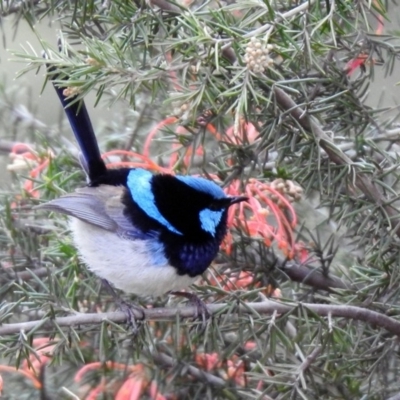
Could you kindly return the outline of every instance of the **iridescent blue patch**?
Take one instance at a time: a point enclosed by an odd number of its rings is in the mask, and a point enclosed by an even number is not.
[[[159,234],[153,231],[146,233],[142,233],[139,231],[132,230],[128,231],[123,231],[120,236],[131,241],[138,241],[145,242],[146,250],[149,254],[149,257],[152,261],[153,265],[158,266],[163,266],[168,265],[168,260],[165,255],[165,249],[164,245],[158,240]]]
[[[209,233],[213,236],[215,236],[216,228],[220,222],[222,217],[223,211],[213,211],[209,209],[203,209],[199,214],[200,221],[201,225],[201,228],[205,231]]]
[[[216,199],[222,199],[228,197],[224,192],[218,185],[211,181],[204,178],[199,177],[185,176],[176,176],[176,178],[183,182],[194,189],[212,196]]]
[[[132,198],[147,215],[155,220],[172,232],[181,235],[183,234],[172,226],[163,216],[158,209],[155,203],[155,199],[151,189],[151,180],[153,176],[151,172],[141,169],[135,169],[129,172],[127,180],[127,185],[131,194]]]
[[[148,248],[150,257],[155,266],[164,266],[168,265],[168,261],[166,257],[165,256],[165,251],[164,246],[160,241],[156,240],[150,240],[146,241],[146,247]]]
[[[184,246],[180,254],[181,258],[181,269],[187,274],[191,276],[196,276],[201,274],[207,269],[218,252],[219,244],[213,241],[208,244],[201,246]]]

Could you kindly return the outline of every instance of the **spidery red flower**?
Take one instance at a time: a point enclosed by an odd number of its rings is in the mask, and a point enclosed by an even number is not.
[[[21,143],[15,143],[12,148],[10,154],[10,158],[14,161],[6,168],[10,171],[14,171],[22,169],[30,169],[29,176],[32,179],[27,179],[24,183],[24,189],[26,193],[35,198],[39,198],[39,192],[34,189],[33,181],[38,178],[42,171],[46,169],[53,155],[50,151],[45,156],[40,156],[31,146]]]
[[[248,201],[237,204],[231,207],[228,212],[228,226],[235,226],[243,230],[251,237],[258,237],[263,240],[266,246],[270,247],[273,241],[276,241],[280,250],[289,258],[293,258],[295,249],[294,230],[297,224],[297,217],[291,202],[268,182],[264,182],[251,178],[248,182],[244,189],[244,194],[250,197]],[[228,195],[236,195],[243,192],[239,181],[233,181],[226,191]],[[229,232],[224,241],[222,248],[227,254],[231,253],[233,242],[232,232]],[[272,216],[274,225],[268,223],[267,218]]]
[[[75,382],[80,383],[85,375],[90,371],[97,370],[105,367],[113,371],[118,370],[126,372],[130,374],[124,380],[115,393],[114,398],[116,400],[140,400],[146,393],[148,397],[153,400],[165,400],[165,397],[160,393],[156,382],[149,379],[143,364],[125,365],[125,364],[109,361],[104,363],[98,362],[91,363],[84,366],[79,370],[75,376]],[[100,381],[99,384],[92,388],[85,398],[85,400],[95,400],[101,394],[113,389],[114,387],[115,380],[111,379],[109,381],[103,376]]]
[[[42,383],[38,376],[42,366],[46,364],[51,360],[53,351],[55,346],[54,341],[50,341],[50,339],[46,337],[40,337],[33,339],[32,347],[35,349],[35,352],[30,354],[29,358],[25,359],[21,365],[18,369],[14,367],[4,365],[0,365],[0,371],[5,372],[17,373],[22,375],[33,383],[34,387],[38,390],[42,388]]]

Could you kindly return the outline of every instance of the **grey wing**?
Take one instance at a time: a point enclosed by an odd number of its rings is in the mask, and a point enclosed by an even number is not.
[[[59,198],[35,207],[37,209],[47,210],[62,213],[79,219],[83,221],[109,231],[116,232],[122,235],[133,236],[139,234],[130,221],[123,215],[123,206],[121,203],[121,197],[125,189],[124,187],[116,187],[107,185],[93,188],[90,187],[79,189],[74,193],[68,194]]]

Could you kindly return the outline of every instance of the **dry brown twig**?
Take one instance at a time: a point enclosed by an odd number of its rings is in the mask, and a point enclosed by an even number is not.
[[[255,303],[249,303],[238,305],[235,311],[239,314],[232,314],[232,317],[245,315],[264,314],[271,315],[275,313],[279,315],[290,312],[291,314],[297,308],[301,309],[301,313],[306,312],[311,315],[317,315],[323,317],[340,317],[364,322],[369,324],[386,330],[395,335],[400,335],[400,322],[392,318],[378,312],[355,306],[341,305],[312,304],[308,303],[285,304],[272,300],[266,299],[261,302]],[[74,327],[82,325],[87,325],[98,324],[109,321],[116,323],[125,323],[127,319],[126,313],[118,312],[97,313],[85,314],[77,313],[73,315],[64,317],[58,317],[54,319],[46,318],[39,320],[18,323],[4,324],[0,327],[0,335],[6,335],[18,333],[22,331],[28,333],[33,329],[36,333],[41,330],[49,331],[53,329],[56,325],[60,327]],[[194,318],[197,314],[197,309],[194,307],[179,307],[175,308],[164,308],[144,309],[145,320],[176,320],[177,314],[182,318]],[[207,305],[208,312],[213,316],[217,316],[225,312],[227,309],[232,310],[232,305],[225,303]],[[139,319],[141,316],[140,311],[131,310]]]
[[[356,187],[371,201],[380,209],[389,216],[392,228],[400,238],[400,226],[399,211],[394,207],[388,203],[388,201],[372,181],[365,175],[356,170],[352,160],[334,144],[330,137],[326,134],[322,128],[313,117],[309,116],[306,111],[296,104],[282,89],[275,87],[274,92],[276,101],[281,108],[288,113],[307,131],[313,134],[318,144],[327,154],[331,161],[338,165],[347,166],[352,170],[352,178],[348,185],[348,190],[354,194]]]

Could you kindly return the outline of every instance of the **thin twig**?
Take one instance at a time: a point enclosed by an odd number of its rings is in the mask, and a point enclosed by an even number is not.
[[[146,103],[140,110],[138,118],[136,122],[136,125],[129,137],[124,146],[124,150],[129,151],[131,150],[135,139],[142,125],[143,121],[145,115],[147,115],[148,104]],[[122,160],[123,161],[128,161],[128,157],[124,156]]]
[[[292,262],[288,263],[283,263],[278,268],[284,272],[292,281],[308,285],[316,289],[322,290],[326,290],[331,292],[335,291],[332,289],[352,289],[352,285],[345,282],[339,278],[332,275],[328,276],[321,273],[319,269],[315,268],[313,269],[307,266],[303,265],[299,265],[295,263]]]
[[[276,13],[277,16],[276,16],[275,20],[271,23],[269,23],[257,28],[254,30],[242,36],[245,38],[250,38],[254,36],[256,36],[268,30],[275,24],[282,21],[290,18],[297,14],[305,12],[312,5],[313,1],[309,0],[294,8],[284,13],[280,14],[281,13]]]
[[[177,14],[181,14],[181,10],[178,7],[171,3],[166,0],[150,0],[149,2],[152,6],[156,6],[163,10],[164,11],[168,11],[166,12]]]
[[[348,185],[351,191],[354,184],[363,194],[378,207],[382,209],[390,218],[391,226],[400,238],[400,226],[399,211],[391,205],[387,204],[387,200],[378,189],[366,175],[356,171],[354,164],[350,158],[338,148],[327,134],[323,130],[313,117],[309,116],[306,112],[294,102],[290,96],[281,89],[275,86],[274,90],[275,98],[280,107],[286,111],[306,130],[313,133],[319,145],[328,155],[331,161],[338,165],[347,166],[354,170],[353,181]]]
[[[41,267],[37,268],[33,267],[32,269],[28,269],[24,271],[16,272],[12,269],[8,268],[2,268],[2,273],[0,276],[0,283],[4,283],[9,281],[13,279],[19,281],[17,282],[22,282],[27,281],[36,277],[42,277],[46,276],[51,275],[52,271],[53,270],[46,267]]]
[[[191,375],[196,378],[206,382],[211,385],[218,388],[224,388],[227,386],[227,382],[223,379],[209,373],[201,370],[184,362],[185,367],[185,371],[186,371]],[[156,362],[166,366],[171,367],[175,366],[176,364],[183,363],[163,353],[156,353],[152,355]]]
[[[28,0],[24,1],[14,2],[8,8],[4,7],[4,2],[2,2],[3,4],[2,11],[0,11],[0,16],[3,17],[9,16],[9,15],[22,12],[23,11],[29,7],[31,7],[35,6],[41,2],[41,0]]]
[[[10,141],[1,139],[0,142],[0,152],[3,153],[9,154],[13,149],[15,145],[18,142],[14,142]],[[22,152],[22,150],[19,151]]]
[[[322,350],[322,346],[318,346],[308,355],[302,363],[299,368],[300,374],[303,374],[311,365],[316,359],[321,352]]]
[[[276,313],[283,314],[288,312],[292,313],[297,307],[301,307],[303,312],[305,311],[311,315],[316,314],[320,316],[341,317],[365,322],[373,326],[385,329],[389,332],[396,335],[400,335],[400,322],[383,314],[360,307],[344,305],[333,305],[304,303],[286,304],[268,299],[258,303],[249,303],[237,306],[236,310],[239,315],[270,314]],[[28,332],[33,329],[51,330],[56,325],[60,327],[75,327],[81,325],[91,325],[109,321],[116,323],[125,323],[127,319],[126,313],[118,312],[83,314],[78,313],[72,316],[58,317],[53,320],[49,318],[40,320],[9,324],[5,324],[0,327],[0,335],[6,335],[20,332],[21,331]],[[177,308],[163,308],[145,309],[143,310],[146,320],[175,320],[177,315],[183,318],[194,318],[197,314],[198,310],[194,307],[181,307]],[[232,310],[232,305],[224,303],[207,305],[208,312],[214,316],[223,313],[228,309]],[[143,316],[137,310],[133,309],[132,313],[139,318]]]

